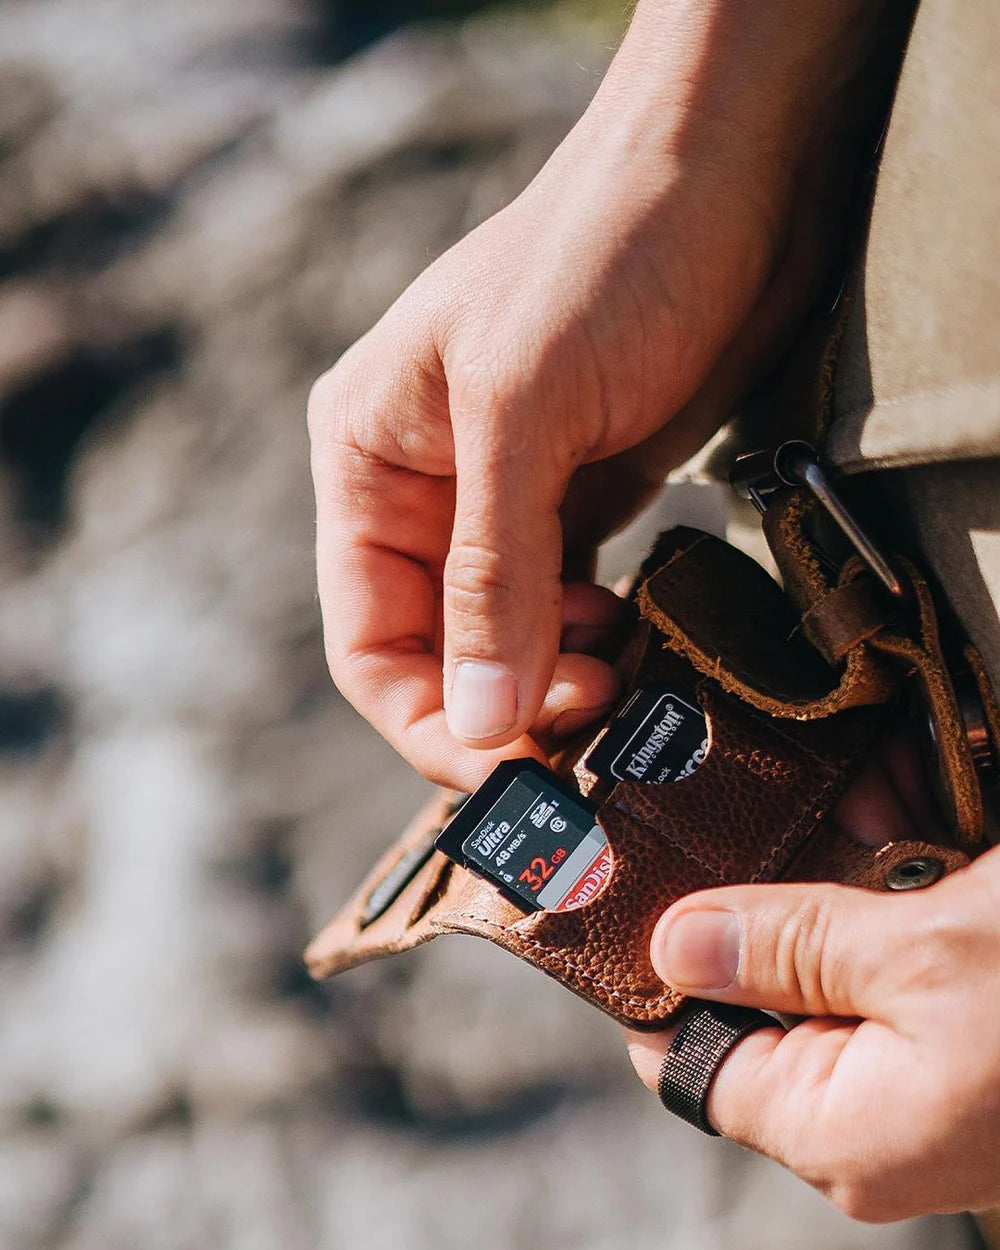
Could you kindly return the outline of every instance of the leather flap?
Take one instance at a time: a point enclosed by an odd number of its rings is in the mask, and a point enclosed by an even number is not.
[[[667,536],[673,543],[664,552],[667,561],[641,585],[637,597],[640,610],[662,633],[669,646],[684,655],[699,672],[716,680],[723,688],[771,717],[820,720],[844,709],[886,702],[895,687],[885,668],[861,647],[852,648],[841,668],[832,668],[804,634],[800,615],[778,585],[755,561],[722,540],[681,526]],[[825,580],[815,597],[829,589]]]

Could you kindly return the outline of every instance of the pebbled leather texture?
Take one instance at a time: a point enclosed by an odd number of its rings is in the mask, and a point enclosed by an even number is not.
[[[755,563],[719,540],[682,526],[661,536],[635,593],[640,616],[621,648],[618,665],[626,687],[622,700],[643,683],[662,681],[699,700],[709,724],[710,747],[704,762],[688,779],[662,784],[604,783],[581,763],[605,726],[586,734],[552,760],[552,767],[594,800],[616,864],[610,884],[594,901],[575,911],[525,914],[488,883],[436,852],[423,857],[420,848],[448,816],[451,794],[434,799],[305,954],[316,977],[416,946],[443,932],[483,936],[536,966],[623,1023],[640,1028],[662,1028],[684,999],[657,977],[647,956],[652,929],[665,908],[690,892],[719,885],[784,879],[827,880],[885,890],[887,870],[903,859],[934,854],[948,873],[968,863],[966,854],[915,842],[870,849],[851,842],[824,820],[886,729],[903,679],[887,657],[898,655],[919,672],[921,684],[946,688],[947,672],[932,673],[925,602],[910,633],[874,625],[869,595],[828,596],[836,586],[816,564],[802,531],[802,507],[787,516],[776,548],[796,595],[792,601]],[[826,600],[825,636],[857,637],[842,659],[832,665],[801,630],[802,614]],[[398,892],[393,871],[405,855],[420,866]],[[859,629],[847,614],[864,604],[864,628]],[[957,821],[966,846],[974,842],[973,830]],[[372,918],[372,900],[392,899]],[[844,621],[832,620],[841,603]]]

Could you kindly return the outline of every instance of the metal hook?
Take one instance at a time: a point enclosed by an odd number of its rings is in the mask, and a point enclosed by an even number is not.
[[[839,527],[861,557],[889,593],[897,598],[904,599],[906,592],[904,586],[882,553],[861,527],[835,490],[820,461],[815,449],[807,442],[795,440],[782,444],[775,453],[774,468],[777,475],[786,485],[805,485]]]

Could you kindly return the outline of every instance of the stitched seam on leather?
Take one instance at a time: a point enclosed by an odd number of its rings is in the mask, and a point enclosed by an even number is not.
[[[810,820],[818,820],[815,816],[815,808],[836,782],[838,776],[827,761],[768,722],[770,729],[789,746],[801,752],[821,768],[827,778],[819,792],[791,823],[778,843],[771,850],[765,859],[759,862],[757,867],[749,878],[749,882],[757,882],[792,840],[797,837],[804,823]],[[726,877],[690,849],[676,842],[667,831],[658,829],[620,801],[613,805],[654,836],[660,838],[723,884],[730,884]],[[763,719],[751,708],[752,719]]]
[[[643,1006],[651,1008],[674,1002],[679,996],[669,988],[656,999],[628,997],[605,982],[601,981],[555,949],[536,940],[517,934],[517,943],[534,947],[616,999],[630,1006]],[[451,913],[458,918],[470,920],[481,923],[505,933],[510,932],[510,928],[488,918],[468,913]]]
[[[798,831],[804,821],[812,819],[817,826],[823,818],[826,802],[831,790],[835,790],[838,784],[844,781],[844,770],[835,773],[827,764],[826,770],[829,776],[817,795],[816,794],[806,810],[802,811],[799,816],[793,823],[765,861],[760,865],[750,881],[757,881],[766,872],[779,854]],[[818,806],[820,807],[819,814],[815,814]],[[846,789],[846,782],[842,788]]]
[[[723,884],[728,884],[725,877],[716,869],[694,852],[670,837],[669,833],[654,826],[644,818],[621,802],[615,802],[614,808],[626,815],[655,838],[664,841],[691,861],[713,876],[718,881]]]
[[[826,780],[817,794],[789,827],[784,835],[765,860],[761,863],[751,879],[756,882],[771,866],[775,860],[793,838],[797,836],[804,822],[811,820],[817,825],[822,818],[822,810],[819,816],[816,815],[817,806],[824,803],[826,797],[841,778],[843,772],[834,770],[828,762],[817,756],[808,748],[790,739],[786,739],[790,744],[796,747],[821,767],[826,776]],[[775,730],[780,737],[784,737],[780,730]]]
[[[760,862],[750,877],[747,883],[757,882],[792,838],[797,835],[804,821],[814,816],[816,803],[829,789],[833,782],[832,779],[826,782],[816,800],[810,803],[806,811],[801,812],[792,823],[778,844],[772,848],[767,858]],[[687,848],[673,840],[666,832],[658,830],[641,817],[618,803],[615,808],[626,814],[654,836],[661,838],[673,848],[698,865],[723,885],[734,884],[716,869]]]
[[[797,836],[804,822],[814,817],[816,805],[835,783],[837,776],[828,761],[780,730],[771,721],[767,721],[768,728],[781,740],[794,751],[799,751],[820,768],[827,778],[819,793],[793,821],[777,845],[773,847],[767,857],[759,863],[750,878],[751,882],[757,881],[767,870],[792,839]],[[655,837],[659,837],[722,884],[730,884],[727,878],[693,851],[671,838],[668,831],[657,828],[620,801],[614,804],[615,809],[622,812]],[[754,709],[749,708],[751,719],[764,722],[763,717]]]
[[[777,845],[773,847],[766,859],[760,863],[750,879],[751,883],[759,881],[762,875],[767,872],[775,860],[793,838],[797,836],[804,822],[811,819],[816,826],[822,818],[822,814],[817,817],[816,812],[817,805],[829,791],[836,779],[831,777],[822,788],[819,795],[811,802],[808,808],[795,819]]]
[[[784,743],[803,755],[821,768],[827,775],[836,774],[829,761],[785,732],[772,718],[767,718],[760,713],[758,709],[751,706],[748,709],[752,719],[763,724]]]

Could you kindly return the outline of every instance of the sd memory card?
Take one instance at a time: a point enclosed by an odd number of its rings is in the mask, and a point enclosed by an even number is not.
[[[503,761],[477,791],[473,793],[436,839],[436,846],[454,860],[494,883],[504,895],[527,911],[568,911],[585,905],[605,888],[613,871],[613,858],[604,832],[596,822],[594,806],[533,759]]]
[[[708,729],[706,719],[694,694],[683,698],[664,685],[650,685],[637,690],[618,712],[605,733],[583,762],[585,767],[606,782],[629,781],[643,783],[678,781],[690,776],[704,760],[708,750]]]

